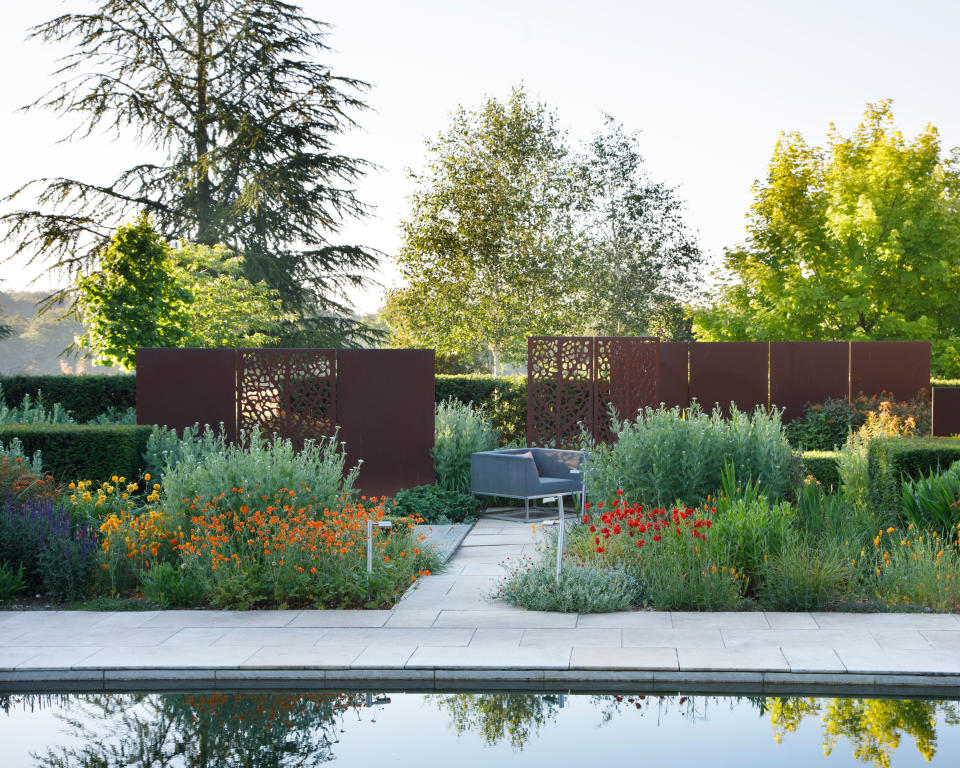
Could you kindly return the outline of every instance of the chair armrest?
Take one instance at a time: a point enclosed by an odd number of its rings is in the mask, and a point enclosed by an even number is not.
[[[539,471],[540,477],[552,477],[566,479],[571,479],[571,470],[579,470],[583,459],[583,452],[574,450],[550,449],[534,449],[534,454]]]
[[[523,497],[536,494],[539,488],[539,478],[536,464],[533,458],[514,454],[502,454],[494,452],[479,452],[471,454],[471,492],[479,494],[514,496]]]

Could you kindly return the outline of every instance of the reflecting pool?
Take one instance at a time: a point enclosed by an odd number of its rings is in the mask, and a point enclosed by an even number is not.
[[[311,767],[330,762],[346,766],[409,765],[454,768],[495,764],[592,766],[611,758],[611,765],[728,766],[895,766],[960,764],[960,705],[957,701],[836,698],[616,694],[600,695],[525,693],[201,692],[193,693],[0,695],[0,764],[5,768],[237,767],[252,768]]]

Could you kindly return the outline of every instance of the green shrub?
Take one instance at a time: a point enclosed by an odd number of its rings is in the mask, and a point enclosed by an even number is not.
[[[804,451],[800,456],[801,472],[804,476],[811,475],[826,488],[836,490],[840,489],[840,479],[838,465],[839,451]]]
[[[162,478],[168,469],[175,467],[179,463],[198,464],[205,456],[223,452],[227,447],[227,442],[224,437],[216,432],[208,424],[202,428],[197,424],[182,430],[182,436],[174,429],[163,426],[154,426],[147,441],[143,457],[145,470],[158,479]]]
[[[783,611],[799,611],[818,610],[843,598],[853,573],[852,566],[845,552],[835,540],[822,540],[819,546],[803,536],[794,536],[761,562],[758,583],[758,597],[764,610]]]
[[[901,497],[901,507],[907,520],[917,529],[923,531],[932,530],[949,540],[955,537],[960,519],[960,460],[942,473],[931,472],[914,479],[906,479],[902,482]]]
[[[7,404],[2,388],[0,386],[0,424],[62,424],[73,423],[73,419],[63,408],[60,403],[55,403],[48,409],[41,393],[35,398],[28,394],[23,397],[20,406],[11,408]]]
[[[169,563],[161,563],[147,570],[142,577],[143,593],[147,600],[151,601],[164,610],[176,607],[189,607],[201,604],[204,596],[202,588],[191,572],[183,568],[178,568]]]
[[[618,489],[623,489],[631,500],[658,507],[681,500],[688,504],[698,504],[719,489],[724,462],[732,463],[738,477],[758,482],[764,493],[773,498],[784,497],[796,472],[792,451],[784,436],[778,412],[769,413],[759,408],[749,415],[732,408],[730,418],[724,418],[718,409],[708,416],[695,405],[684,412],[676,408],[644,409],[634,421],[613,420],[614,442],[612,446],[589,443],[585,446],[584,476],[591,498],[611,500]]]
[[[423,485],[399,491],[394,498],[396,505],[395,511],[404,516],[416,515],[423,518],[425,524],[434,524],[461,523],[475,519],[480,507],[479,501],[472,496],[458,491],[450,491],[434,485]]]
[[[136,406],[136,381],[134,375],[63,375],[33,376],[0,376],[0,384],[9,402],[20,402],[27,394],[36,399],[40,393],[47,402],[58,403],[79,422],[88,422],[111,408],[122,410]]]
[[[947,468],[960,459],[960,439],[952,438],[881,438],[870,440],[867,446],[867,460],[870,486],[869,491],[869,501],[879,513],[889,514],[901,512],[902,494],[902,479],[916,479],[925,474],[935,473]]]
[[[220,443],[217,437],[202,438],[201,442],[188,443],[188,447],[172,467],[168,465],[163,480],[163,507],[170,517],[172,529],[185,524],[195,499],[201,499],[201,504],[227,494],[219,506],[237,512],[244,506],[255,508],[261,506],[263,495],[272,496],[282,491],[290,493],[288,504],[295,507],[311,504],[319,509],[336,507],[340,497],[349,495],[358,472],[358,467],[345,471],[346,456],[336,435],[317,441],[306,441],[301,451],[296,451],[290,441],[276,436],[266,437],[256,427],[244,436],[243,445]],[[206,450],[212,444],[223,445],[221,450]]]
[[[873,515],[867,513],[867,508],[854,505],[846,495],[836,492],[827,492],[816,479],[807,477],[798,487],[796,502],[796,527],[807,536],[848,540],[863,542],[872,537],[878,523]]]
[[[960,554],[953,542],[922,534],[916,529],[910,531],[897,530],[884,532],[879,538],[879,544],[874,550],[876,557],[876,593],[878,598],[889,605],[903,605],[922,606],[941,611],[954,612],[960,609]]]
[[[15,567],[11,564],[4,561],[0,561],[0,606],[12,601],[15,596],[26,589],[26,585],[22,562]]]
[[[133,425],[137,424],[137,416],[135,407],[130,407],[123,409],[112,407],[108,407],[105,411],[93,419],[87,422],[91,424],[103,424],[101,425],[116,424]]]
[[[448,490],[469,493],[471,488],[470,471],[471,453],[495,449],[498,444],[496,433],[482,413],[456,400],[446,400],[435,407],[435,439],[433,452],[435,478],[437,485]]]
[[[530,610],[587,613],[595,613],[627,610],[644,602],[644,592],[642,584],[623,568],[592,564],[574,557],[565,558],[560,584],[555,581],[555,552],[537,561],[522,559],[496,587],[492,597]]]
[[[526,432],[527,396],[526,378],[522,376],[496,377],[481,375],[438,375],[435,379],[435,396],[437,404],[453,399],[484,412],[501,439],[501,444],[524,443]]]
[[[115,474],[130,477],[138,476],[143,465],[142,457],[152,427],[129,425],[42,425],[0,425],[0,442],[5,444],[14,438],[18,439],[27,454],[41,451],[44,470],[59,480],[81,477],[104,480]]]

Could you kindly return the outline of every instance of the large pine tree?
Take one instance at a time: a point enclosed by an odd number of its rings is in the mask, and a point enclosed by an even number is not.
[[[376,264],[376,254],[359,246],[331,243],[345,219],[366,213],[353,188],[369,164],[334,151],[336,137],[355,126],[354,115],[365,107],[361,99],[366,83],[333,74],[320,60],[326,50],[326,25],[304,16],[299,7],[279,0],[104,0],[93,13],[67,13],[32,29],[32,37],[74,46],[58,71],[59,85],[28,108],[44,108],[80,119],[71,141],[104,129],[126,138],[137,138],[158,162],[144,162],[125,171],[106,187],[66,177],[30,181],[8,197],[8,201],[33,196],[36,203],[2,216],[6,238],[15,251],[71,273],[91,271],[116,225],[146,211],[165,237],[211,245],[222,242],[243,256],[248,279],[266,282],[280,292],[288,308],[307,314],[344,311],[343,288],[363,282],[365,272]]]

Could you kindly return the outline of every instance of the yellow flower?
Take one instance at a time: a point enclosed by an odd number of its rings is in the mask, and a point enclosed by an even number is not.
[[[118,477],[117,475],[113,475],[111,479],[114,483],[118,482]]]
[[[148,482],[150,481],[151,477],[150,473],[145,473],[144,478],[145,481]]]
[[[891,533],[895,530],[893,526],[887,528],[887,533]]]
[[[68,487],[71,490],[75,490],[76,486],[77,485],[73,482],[71,482]]]

